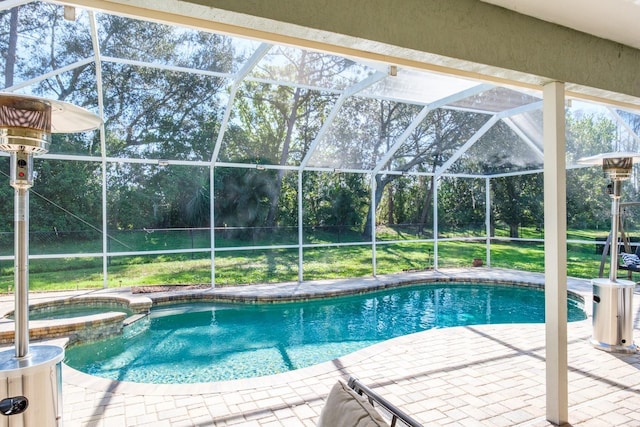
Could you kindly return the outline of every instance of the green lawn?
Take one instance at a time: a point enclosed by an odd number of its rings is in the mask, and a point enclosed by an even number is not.
[[[156,256],[114,257],[109,260],[107,287],[171,284],[195,284],[210,283],[211,277],[210,269],[211,259],[208,253]],[[298,249],[267,250],[217,252],[215,258],[216,285],[226,285],[294,281],[298,280]],[[30,260],[30,290],[94,289],[103,287],[102,258],[69,258],[61,259]],[[372,275],[372,253],[370,245],[319,248],[308,248],[303,251],[304,267],[303,280],[333,278],[363,277]],[[388,230],[381,240],[403,241],[399,243],[378,243],[376,262],[378,274],[384,274],[432,268],[434,264],[433,244],[417,242],[415,236],[398,230]],[[491,247],[491,266],[537,272],[544,272],[544,249],[542,243],[518,242],[492,242]],[[438,245],[438,267],[470,267],[474,258],[481,258],[486,265],[486,248],[483,242],[440,241]],[[598,277],[601,257],[596,251],[595,243],[568,245],[567,268],[569,276],[585,278]],[[0,292],[13,292],[13,262],[0,260]],[[573,231],[568,238],[592,242],[596,236],[602,236],[602,232]],[[527,237],[539,237],[539,232],[532,230]],[[356,241],[358,235],[345,236]],[[626,277],[626,272],[620,272],[620,277]],[[328,236],[323,236],[322,241],[328,240]],[[344,242],[345,234],[339,238]]]

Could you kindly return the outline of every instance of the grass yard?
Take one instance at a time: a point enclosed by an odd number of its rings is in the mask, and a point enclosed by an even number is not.
[[[173,284],[211,284],[211,258],[208,252],[182,254],[111,257],[107,267],[109,287],[122,287]],[[218,250],[215,255],[215,281],[217,286],[298,281],[298,248],[291,249]],[[30,290],[38,291],[103,288],[102,258],[36,259],[30,261]],[[371,244],[318,248],[304,248],[303,253],[303,280],[309,280],[371,276],[373,263]],[[378,275],[434,268],[434,243],[417,242],[415,235],[402,231],[386,229],[376,247],[376,266]],[[542,243],[493,241],[491,245],[490,266],[537,272],[544,272],[544,247]],[[569,276],[584,278],[599,277],[601,255],[597,253],[594,239],[603,232],[572,231],[568,238],[589,242],[582,244],[568,244],[567,269]],[[479,258],[487,265],[485,242],[469,241],[438,241],[438,264],[439,268],[454,267],[470,267],[474,258]],[[14,292],[13,261],[0,261],[0,292]],[[539,238],[539,231],[531,230],[524,233],[529,237]],[[355,243],[357,235],[347,238]],[[626,271],[620,271],[620,277],[626,277]],[[347,234],[339,236],[343,242]],[[72,248],[58,248],[69,252]],[[605,264],[605,276],[609,267]]]

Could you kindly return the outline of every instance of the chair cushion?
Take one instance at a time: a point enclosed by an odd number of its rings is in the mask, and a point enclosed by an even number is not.
[[[637,254],[621,253],[620,255],[622,259],[625,266],[634,266],[640,264],[640,259]]]
[[[368,401],[365,397],[361,396],[340,380],[333,387],[321,412],[317,427],[388,427],[388,424]]]

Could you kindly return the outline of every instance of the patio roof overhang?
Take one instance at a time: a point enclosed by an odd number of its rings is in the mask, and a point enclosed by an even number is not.
[[[286,7],[286,2],[266,1],[254,5],[216,0],[179,2],[172,1],[74,0],[64,4],[229,35],[231,39],[252,42],[253,55],[230,72],[212,72],[115,57],[104,51],[93,60],[130,66],[153,67],[167,71],[194,72],[226,79],[230,92],[222,126],[210,159],[197,159],[222,166],[253,167],[225,157],[225,134],[234,106],[234,97],[239,86],[246,82],[284,86],[334,94],[337,99],[328,118],[303,156],[284,165],[270,165],[289,169],[389,173],[421,173],[402,162],[403,145],[429,112],[441,108],[486,115],[474,134],[448,152],[434,174],[440,176],[491,177],[527,173],[541,173],[543,166],[542,120],[542,87],[550,82],[563,81],[568,105],[599,105],[632,140],[639,141],[621,114],[636,114],[640,109],[640,80],[637,73],[640,63],[640,50],[523,15],[475,0],[455,2],[420,2],[419,6],[404,8],[393,2],[377,1],[364,9],[351,2],[323,2],[321,7],[310,1],[297,2],[295,7]],[[367,155],[368,159],[337,156],[336,118],[345,102],[353,96],[411,105],[417,108],[414,118],[386,151]],[[267,76],[262,70],[282,61],[281,48],[343,56],[354,60],[354,65],[329,87],[292,76]],[[492,147],[491,133],[496,125],[508,127],[518,148],[518,158],[502,155],[509,150]],[[567,168],[584,167],[568,156]],[[468,158],[486,167],[469,169]],[[19,85],[8,90],[21,90]]]
[[[276,0],[247,3],[222,0],[137,0],[70,0],[61,3],[134,16],[267,41],[277,44],[301,46],[346,56],[475,78],[534,89],[552,81],[564,81],[568,95],[609,103],[617,103],[630,108],[640,108],[640,82],[637,71],[640,60],[640,49],[566,27],[512,11],[489,3],[508,6],[508,2],[469,0],[450,2],[428,1],[399,3],[382,0],[367,1],[365,7],[359,2],[299,0],[294,5]],[[612,30],[603,34],[633,34],[635,28],[619,29],[629,18],[602,25]],[[602,6],[614,14],[629,2],[603,2]],[[547,2],[546,8],[563,8],[563,3]]]

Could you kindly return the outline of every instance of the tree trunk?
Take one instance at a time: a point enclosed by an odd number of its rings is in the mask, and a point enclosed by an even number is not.
[[[9,87],[13,85],[13,81],[16,58],[16,50],[18,35],[18,12],[20,7],[17,6],[11,9],[9,36],[5,69],[5,88]]]
[[[393,225],[394,223],[394,203],[393,190],[392,186],[388,186],[388,216],[387,221],[388,225]]]
[[[380,179],[379,176],[376,176],[376,191],[374,197],[374,204],[372,207],[370,204],[367,212],[366,220],[362,234],[363,238],[368,239],[372,238],[371,228],[372,224],[371,222],[372,210],[376,210],[382,198],[382,195],[387,184],[393,180],[393,177],[391,178]]]
[[[435,182],[435,177],[431,175],[429,183],[430,184],[427,189],[424,201],[420,219],[418,226],[418,234],[420,235],[424,233],[424,230],[428,216],[427,217],[433,198],[433,194]]]
[[[298,108],[301,96],[301,92],[300,88],[297,88],[294,93],[293,100],[291,104],[291,110],[287,120],[287,128],[279,164],[281,166],[285,166],[290,148],[293,131],[297,116]],[[279,198],[282,188],[282,184],[285,172],[283,169],[279,169],[277,175],[276,183],[271,196],[270,207],[266,222],[267,227],[273,227],[276,223]]]
[[[510,238],[518,238],[519,236],[519,224],[509,224],[510,236]]]

